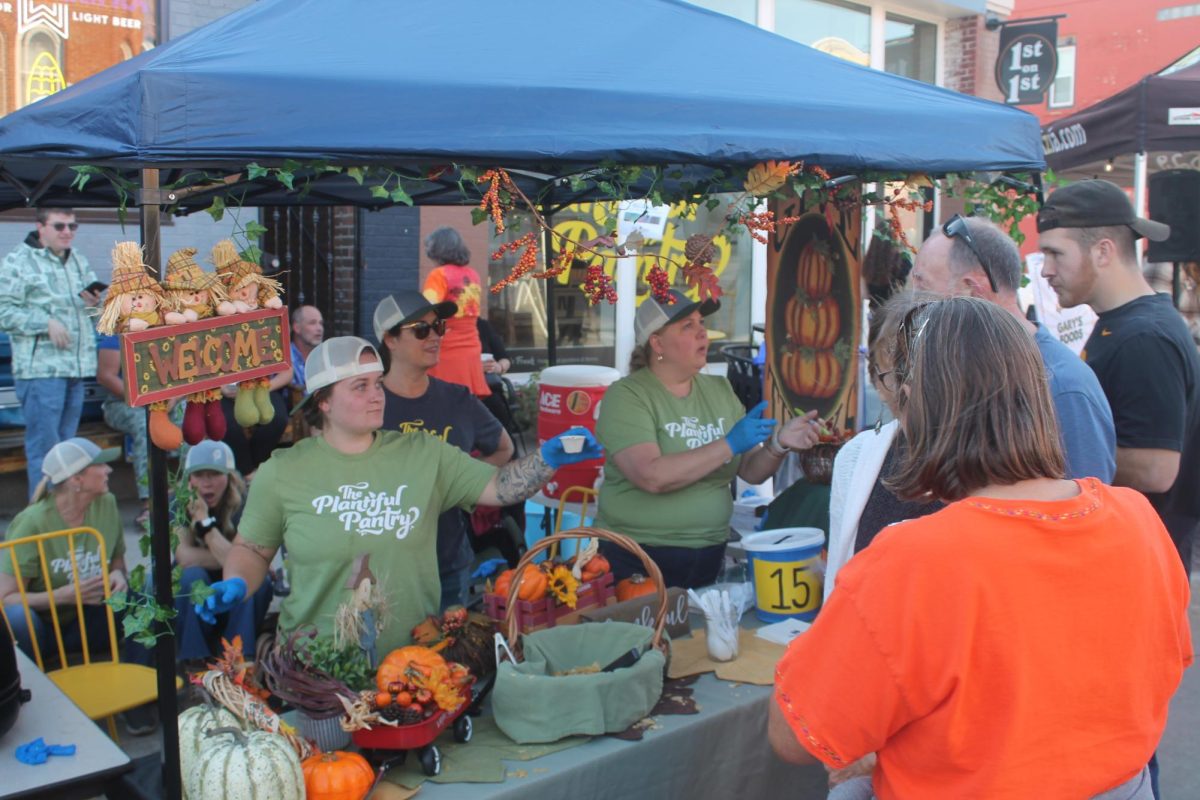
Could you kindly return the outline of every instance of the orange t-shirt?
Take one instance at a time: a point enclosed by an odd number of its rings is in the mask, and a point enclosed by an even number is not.
[[[1082,494],[1064,501],[1042,502],[973,498],[954,503],[938,513],[888,528],[839,572],[836,590],[810,630],[794,641],[776,669],[776,699],[800,743],[823,763],[839,768],[873,751],[879,754],[873,781],[878,798],[1088,798],[1130,779],[1148,762],[1164,730],[1169,702],[1193,656],[1187,613],[1189,586],[1173,546],[1156,513],[1141,494],[1089,478],[1078,482]]]
[[[439,361],[428,373],[444,381],[465,385],[477,396],[485,397],[491,394],[484,375],[481,360],[482,348],[475,319],[480,315],[482,288],[478,273],[468,265],[444,265],[434,269],[426,279],[423,295],[432,303],[450,300],[458,305],[457,315],[447,320],[447,330],[442,339]]]

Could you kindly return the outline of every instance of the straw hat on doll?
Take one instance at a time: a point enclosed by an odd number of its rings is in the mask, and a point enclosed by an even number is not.
[[[215,274],[206,272],[193,259],[198,252],[196,248],[188,247],[177,251],[168,258],[163,283],[164,288],[171,291],[196,292],[208,291],[218,300],[226,299],[226,292],[219,276]]]
[[[137,242],[117,242],[112,252],[113,271],[103,310],[97,328],[101,333],[110,334],[115,332],[121,313],[121,298],[126,295],[148,292],[155,295],[160,305],[165,301],[163,289],[147,270],[153,269],[144,263],[142,248]]]

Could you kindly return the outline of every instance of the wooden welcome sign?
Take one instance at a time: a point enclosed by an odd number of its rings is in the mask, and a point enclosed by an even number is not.
[[[125,380],[127,403],[135,407],[188,395],[192,393],[279,373],[289,368],[291,350],[286,308],[259,310],[187,323],[152,328],[142,331],[122,334],[123,372]]]

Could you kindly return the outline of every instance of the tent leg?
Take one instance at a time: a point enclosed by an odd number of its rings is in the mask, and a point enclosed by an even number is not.
[[[556,299],[556,279],[545,279],[546,309],[547,351],[548,366],[553,366],[557,364],[557,331],[555,303]],[[551,250],[554,239],[550,232],[553,225],[552,216],[548,207],[542,206],[542,213],[548,227],[543,233],[543,244],[542,251],[545,264],[549,265],[552,257]]]
[[[1135,213],[1139,216],[1146,217],[1147,183],[1147,156],[1145,152],[1137,152],[1135,156],[1134,183],[1134,203]],[[1145,251],[1145,240],[1140,237],[1137,241],[1137,250],[1140,264],[1143,259]]]
[[[157,639],[155,649],[157,672],[158,704],[161,734],[164,796],[170,800],[180,800],[182,796],[179,745],[177,722],[178,712],[175,682],[175,638],[167,622],[157,622],[155,632]],[[151,501],[151,518],[153,581],[156,602],[162,607],[174,608],[172,585],[172,556],[170,541],[166,453],[152,443],[149,447],[149,486]],[[161,276],[160,206],[156,203],[159,184],[159,170],[144,169],[141,176],[143,192],[140,211],[141,234],[147,264]]]

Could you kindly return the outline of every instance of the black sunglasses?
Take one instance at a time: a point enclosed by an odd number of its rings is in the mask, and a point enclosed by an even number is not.
[[[65,222],[57,222],[50,225],[56,232],[62,232],[67,229],[73,232],[77,230],[79,226],[78,222],[63,223]]]
[[[984,271],[989,281],[991,291],[997,294],[998,288],[990,267],[980,254],[970,234],[966,219],[959,214],[955,214],[942,227],[942,231],[947,238],[959,237],[968,247]]]
[[[421,340],[425,340],[430,336],[431,332],[435,332],[440,336],[444,336],[446,329],[446,322],[443,318],[431,322],[421,321],[407,325],[401,326],[401,330],[406,329],[411,330],[416,339]]]

